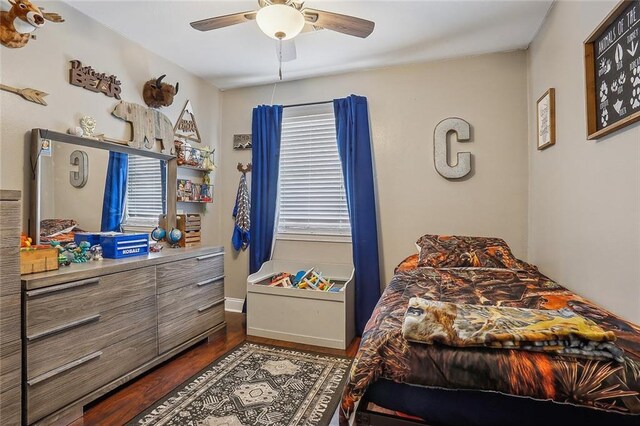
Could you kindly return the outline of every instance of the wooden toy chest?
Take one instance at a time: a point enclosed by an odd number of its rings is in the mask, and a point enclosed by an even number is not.
[[[346,349],[355,336],[353,265],[347,264],[319,264],[281,260],[272,260],[264,263],[259,271],[249,276],[247,280],[247,335],[256,336],[338,349]],[[268,283],[271,277],[282,272],[296,273],[301,270],[307,270],[313,268],[344,289],[339,292],[328,292],[293,288],[271,287],[263,283]]]

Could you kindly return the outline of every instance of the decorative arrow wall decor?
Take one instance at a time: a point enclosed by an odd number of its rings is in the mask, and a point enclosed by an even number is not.
[[[0,83],[0,89],[12,93],[17,94],[21,96],[25,99],[31,102],[37,103],[46,107],[47,103],[43,98],[49,94],[47,93],[36,89],[28,88],[20,89],[6,85]]]

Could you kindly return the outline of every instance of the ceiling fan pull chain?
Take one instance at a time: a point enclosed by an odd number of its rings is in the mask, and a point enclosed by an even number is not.
[[[279,41],[279,78],[281,82],[282,80],[282,38],[280,38]]]

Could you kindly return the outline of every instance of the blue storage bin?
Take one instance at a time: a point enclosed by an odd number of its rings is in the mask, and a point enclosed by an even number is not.
[[[91,246],[98,244],[100,244],[100,233],[80,232],[76,232],[74,235],[74,242],[77,244],[81,244],[79,243],[83,241],[87,241],[89,242]]]
[[[102,247],[104,257],[116,259],[149,254],[149,234],[126,234],[114,233],[107,235],[100,235],[100,243]]]

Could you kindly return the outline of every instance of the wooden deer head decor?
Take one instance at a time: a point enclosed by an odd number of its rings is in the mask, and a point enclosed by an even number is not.
[[[53,22],[64,22],[64,20],[58,13],[46,13],[42,12],[43,9],[33,4],[28,0],[8,0],[11,6],[10,10],[0,12],[0,44],[10,48],[19,48],[25,46],[31,37],[33,32],[44,25],[47,20]]]

